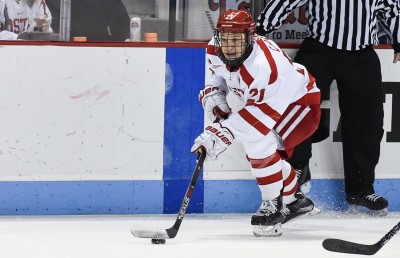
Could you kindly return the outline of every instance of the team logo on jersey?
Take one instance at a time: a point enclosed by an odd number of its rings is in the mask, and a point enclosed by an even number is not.
[[[212,67],[212,69],[217,69],[223,66],[218,64],[213,64]]]
[[[208,131],[207,130],[211,132],[216,136],[221,139],[221,141],[227,145],[228,146],[232,144],[232,143],[228,137],[223,134],[223,132],[222,132],[210,125],[204,130]]]

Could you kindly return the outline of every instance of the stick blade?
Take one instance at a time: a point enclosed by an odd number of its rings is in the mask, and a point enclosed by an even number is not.
[[[380,248],[378,244],[372,245],[365,245],[352,242],[350,242],[338,239],[325,239],[322,244],[325,249],[329,251],[343,253],[353,254],[368,255],[372,255],[376,253]]]
[[[159,239],[168,239],[170,238],[166,230],[139,230],[131,229],[131,232],[133,236],[140,238],[144,238]]]

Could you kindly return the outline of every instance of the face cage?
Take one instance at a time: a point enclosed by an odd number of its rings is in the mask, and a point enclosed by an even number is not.
[[[225,64],[231,67],[236,67],[241,65],[247,58],[250,54],[252,49],[252,38],[251,38],[249,30],[246,30],[244,34],[245,34],[245,47],[241,56],[235,59],[227,59],[224,54],[222,50],[222,46],[220,38],[218,29],[216,29],[214,33],[214,44],[216,51],[216,52],[220,58],[223,62]],[[231,32],[227,32],[228,36]]]

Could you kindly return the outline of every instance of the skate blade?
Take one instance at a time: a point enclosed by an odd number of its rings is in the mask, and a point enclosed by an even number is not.
[[[312,211],[311,209],[311,211],[306,213],[306,215],[313,216],[321,213],[321,210],[319,208],[315,207],[314,207]]]
[[[254,225],[253,228],[253,232],[254,236],[259,237],[278,237],[282,235],[282,230],[281,223],[276,224],[271,226],[259,225]]]
[[[387,208],[379,210],[370,210],[367,208],[362,206],[354,205],[349,205],[349,207],[348,212],[352,214],[363,214],[375,217],[384,217],[388,215],[388,211]]]

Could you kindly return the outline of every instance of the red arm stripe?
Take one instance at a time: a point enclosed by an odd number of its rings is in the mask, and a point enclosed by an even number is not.
[[[242,108],[238,113],[244,120],[260,132],[261,134],[266,135],[270,132],[270,129],[266,126],[249,112],[246,108]]]
[[[265,41],[259,40],[257,40],[257,44],[259,45],[267,59],[271,70],[271,76],[270,74],[269,84],[273,84],[277,79],[278,77],[278,73],[276,64],[269,49],[264,42]]]
[[[254,106],[258,107],[261,111],[272,119],[276,122],[278,122],[281,117],[281,115],[275,110],[267,104],[266,103],[258,104],[255,103],[250,101],[250,102],[247,103],[246,106]]]

